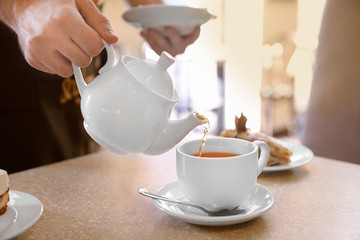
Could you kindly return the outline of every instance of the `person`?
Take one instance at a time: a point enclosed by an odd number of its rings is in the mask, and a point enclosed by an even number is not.
[[[360,1],[345,0],[341,1],[333,0],[327,0],[324,10],[320,33],[315,65],[311,92],[302,135],[302,143],[312,149],[316,155],[360,164],[360,145],[359,141],[360,131],[360,50],[359,46],[360,40],[360,33],[359,29],[360,17]]]
[[[1,134],[0,147],[0,167],[10,173],[54,162],[92,152],[97,151],[98,147],[90,138],[85,131],[82,124],[83,119],[81,114],[79,105],[80,99],[73,76],[72,63],[85,69],[88,82],[94,77],[101,66],[98,61],[92,60],[94,57],[103,59],[100,54],[103,49],[102,39],[111,44],[116,43],[118,39],[111,27],[109,20],[104,16],[94,2],[90,0],[28,0],[12,1],[0,0],[0,48],[1,52],[0,65],[1,72],[0,117],[0,130]],[[167,27],[165,37],[154,30],[140,33],[158,53],[163,50],[167,51],[174,56],[181,53],[198,38],[200,31],[198,27],[190,35],[182,37],[171,27]],[[132,5],[160,3],[159,1],[139,0],[127,1]]]

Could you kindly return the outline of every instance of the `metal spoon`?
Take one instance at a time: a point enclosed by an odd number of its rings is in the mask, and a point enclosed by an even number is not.
[[[138,191],[140,194],[151,198],[160,200],[174,203],[192,207],[196,208],[202,211],[210,216],[228,216],[242,214],[246,212],[246,210],[242,209],[238,209],[238,206],[233,209],[227,209],[216,211],[211,211],[206,209],[202,207],[191,203],[165,197],[158,195],[147,190],[141,187]]]

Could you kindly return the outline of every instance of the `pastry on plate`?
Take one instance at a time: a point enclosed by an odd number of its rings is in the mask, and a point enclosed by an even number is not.
[[[9,181],[7,172],[4,170],[0,169],[0,215],[4,214],[6,212],[7,208],[7,204],[9,201]]]
[[[261,140],[267,143],[270,149],[270,156],[268,161],[267,166],[279,165],[288,163],[292,154],[290,150],[284,146],[276,142],[274,138],[263,133],[254,133],[247,129],[246,126],[247,119],[242,113],[240,119],[235,115],[235,125],[236,129],[229,129],[222,131],[220,135],[224,137],[229,137],[243,139],[249,141]]]

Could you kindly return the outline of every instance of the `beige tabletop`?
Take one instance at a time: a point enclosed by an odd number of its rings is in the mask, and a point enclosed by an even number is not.
[[[160,156],[130,155],[120,156],[105,151],[9,175],[11,190],[18,190],[34,195],[42,202],[44,209],[42,216],[33,226],[18,237],[18,239],[182,239],[322,239],[360,239],[360,165],[316,157],[307,165],[286,171],[260,174],[259,183],[269,189],[274,195],[275,203],[271,209],[253,220],[235,225],[220,227],[208,227],[193,225],[170,216],[156,208],[152,200],[138,194],[138,188],[143,187],[155,192],[161,186],[176,180],[175,163],[175,152],[171,151]]]

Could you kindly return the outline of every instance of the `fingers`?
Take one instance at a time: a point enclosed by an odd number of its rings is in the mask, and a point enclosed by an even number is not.
[[[160,55],[162,51],[166,51],[172,55],[175,56],[174,54],[169,51],[169,50],[171,46],[169,41],[162,35],[157,31],[153,29],[149,29],[145,32],[143,31],[140,33],[144,39],[148,42],[152,49],[159,55]]]
[[[198,27],[200,26],[196,27],[192,33],[186,36],[185,36],[184,40],[186,45],[190,45],[192,44],[199,38],[200,34],[200,27]]]
[[[54,0],[50,1],[44,0],[40,0],[39,4],[28,9],[18,16],[17,25],[17,33],[20,45],[26,60],[33,67],[41,71],[58,74],[63,77],[67,77],[71,76],[73,72],[71,62],[81,67],[85,67],[89,65],[93,57],[98,55],[104,47],[101,38],[110,43],[116,42],[117,38],[113,33],[108,20],[104,17],[91,0],[66,0]]]
[[[90,63],[91,57],[97,56],[103,48],[103,44],[99,35],[94,29],[87,25],[85,21],[78,21],[77,27],[71,29],[69,33],[66,36],[71,40],[73,44],[69,43],[70,44],[60,46],[59,51],[72,62],[76,65],[81,67],[85,67]],[[79,15],[79,20],[81,17]],[[64,39],[65,42],[67,39]]]
[[[28,52],[25,56],[25,58],[30,65],[35,68],[41,71],[59,75],[60,76],[65,78],[69,77],[73,74],[72,63],[69,59],[73,58],[76,65],[81,66],[87,66],[91,62],[91,58],[82,52],[78,55],[75,53],[81,51],[74,43],[72,47],[65,47],[70,53],[72,48],[74,56],[65,56],[67,55],[66,51],[61,51],[61,47],[59,47],[60,51],[51,45],[44,43],[41,46],[41,48],[34,45],[28,48]],[[77,60],[82,58],[82,63]],[[36,43],[41,45],[41,42]],[[38,51],[39,48],[42,51]],[[83,55],[80,58],[79,55]]]
[[[48,68],[47,72],[60,75],[62,77],[66,78],[70,77],[73,73],[73,71],[71,63],[68,59],[63,56],[63,54],[58,51],[55,51],[50,53],[47,57],[48,61],[44,61],[44,67]]]
[[[175,28],[171,27],[165,27],[164,30],[166,37],[159,32],[154,29],[149,29],[140,33],[143,37],[149,44],[156,53],[160,55],[162,51],[166,51],[174,56],[184,53],[187,47],[196,41],[200,34],[200,27],[196,27],[192,33],[186,36],[182,36],[177,32]]]
[[[23,42],[24,55],[27,54],[26,58],[30,65],[38,69],[39,70],[57,74],[63,77],[67,77],[71,76],[73,71],[71,63],[84,68],[89,65],[93,57],[99,54],[103,47],[100,36],[96,32],[94,29],[87,25],[76,8],[65,8],[52,19],[45,23],[40,32],[33,32],[27,40]]]
[[[37,54],[37,58],[33,58],[31,54],[24,54],[24,56],[29,65],[38,70],[49,73],[53,74],[57,74],[65,78],[70,77],[73,73],[72,69],[71,62],[66,58],[59,52],[55,50],[56,51],[47,51],[43,52],[46,54],[40,54],[42,55]]]
[[[56,73],[44,65],[39,61],[36,59],[34,59],[27,55],[24,56],[29,65],[34,68],[43,72],[52,73],[50,74]]]
[[[105,41],[112,44],[117,42],[118,38],[113,31],[109,21],[100,11],[93,2],[94,1],[88,0],[76,0],[76,3],[78,7],[79,11],[81,15],[89,26],[93,28]]]

